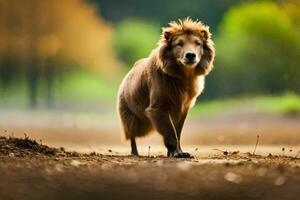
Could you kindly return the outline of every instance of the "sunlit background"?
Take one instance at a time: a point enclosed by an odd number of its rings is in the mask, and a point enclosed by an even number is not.
[[[216,50],[216,59],[214,69],[207,79],[205,91],[189,114],[183,132],[183,146],[192,149],[196,147],[219,146],[226,148],[231,148],[237,145],[251,145],[255,143],[256,136],[260,134],[260,144],[266,147],[300,146],[300,2],[296,0],[225,0],[191,0],[187,1],[175,0],[61,0],[0,0],[0,135],[15,136],[27,135],[49,145],[62,146],[72,149],[86,151],[113,151],[129,153],[129,146],[124,139],[115,108],[118,87],[123,77],[136,60],[148,56],[160,37],[161,27],[167,26],[170,21],[190,16],[194,19],[198,19],[210,26]],[[138,141],[140,147],[146,151],[150,145],[154,150],[164,152],[162,141],[157,133],[152,136]]]

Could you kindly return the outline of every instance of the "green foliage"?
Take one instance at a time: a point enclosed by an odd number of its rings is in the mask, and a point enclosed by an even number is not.
[[[62,82],[57,84],[55,89],[56,89],[55,93],[59,99],[59,102],[76,102],[82,103],[86,102],[93,103],[98,102],[98,104],[111,102],[116,99],[117,92],[118,86],[118,81],[113,81],[113,82],[106,80],[106,78],[99,75],[90,71],[78,68],[78,69],[68,71],[68,74],[64,76]]]
[[[146,21],[137,19],[127,19],[118,24],[115,33],[115,47],[118,54],[121,59],[125,62],[128,67],[131,67],[137,60],[148,56],[153,48],[155,47],[157,42],[159,39],[160,32],[159,25],[153,22]]]
[[[120,80],[114,80],[112,81],[108,78],[78,66],[74,66],[65,73],[65,75],[59,79],[54,79],[53,88],[54,108],[66,109],[82,111],[90,109],[96,111],[106,109],[111,109],[115,107],[117,92]],[[0,93],[0,108],[26,109],[28,106],[28,89],[26,86],[26,80],[22,79],[17,79],[5,93]],[[37,98],[38,108],[46,108],[45,100],[46,84],[41,83],[37,93]]]
[[[286,93],[285,95],[279,96],[266,96],[258,98],[257,98],[255,102],[256,106],[264,110],[269,111],[275,113],[280,113],[290,115],[296,114],[300,114],[300,96],[292,93]]]
[[[246,93],[259,93],[263,92],[276,93],[288,90],[299,91],[300,79],[299,81],[300,71],[299,64],[300,66],[299,53],[300,45],[299,30],[289,16],[280,5],[270,2],[262,2],[258,3],[250,3],[234,7],[227,12],[219,28],[219,33],[216,42],[217,55],[216,60],[216,67],[210,82],[215,91],[220,91],[220,95],[228,95]]]
[[[204,117],[221,114],[235,110],[243,110],[251,108],[251,110],[260,113],[267,113],[283,115],[300,115],[300,96],[293,93],[284,93],[286,94],[276,96],[274,95],[259,96],[253,97],[246,96],[246,97],[233,98],[218,100],[213,100],[201,102],[193,107],[189,115],[193,118],[194,117]]]
[[[205,117],[210,116],[216,114],[220,114],[220,112],[228,111],[228,110],[239,107],[242,103],[241,99],[236,98],[234,99],[229,99],[204,101],[203,102],[201,101],[194,106],[189,113],[190,116],[193,117],[197,117],[201,116]]]

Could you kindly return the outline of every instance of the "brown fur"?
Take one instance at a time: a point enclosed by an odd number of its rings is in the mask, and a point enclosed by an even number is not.
[[[190,154],[182,152],[180,145],[180,141],[181,131],[187,114],[189,109],[193,104],[196,98],[201,92],[204,86],[204,77],[211,71],[214,58],[214,48],[210,33],[207,26],[203,25],[201,21],[193,21],[189,18],[183,20],[179,20],[179,23],[171,22],[168,27],[163,29],[163,33],[156,49],[153,50],[149,57],[137,61],[133,67],[125,77],[120,87],[118,97],[118,110],[122,123],[125,135],[127,139],[131,139],[132,153],[138,155],[134,137],[145,136],[152,130],[156,130],[164,137],[164,143],[168,150],[168,155],[178,157],[189,157]],[[186,64],[187,51],[195,53],[197,62],[190,64]]]

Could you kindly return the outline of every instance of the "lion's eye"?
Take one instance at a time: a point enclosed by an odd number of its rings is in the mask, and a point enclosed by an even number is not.
[[[202,44],[198,41],[194,42],[196,43],[196,45],[200,46]]]
[[[178,46],[182,47],[183,46],[183,42],[178,42],[177,45]]]

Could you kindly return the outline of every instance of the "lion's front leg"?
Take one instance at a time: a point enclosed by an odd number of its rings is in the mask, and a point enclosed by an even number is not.
[[[181,134],[184,123],[187,115],[187,111],[183,113],[178,113],[177,115],[179,120],[174,120],[170,114],[169,117],[169,118],[172,125],[176,130],[177,136],[178,146],[177,151],[173,152],[168,152],[168,156],[175,157],[184,158],[188,158],[193,157],[192,155],[186,152],[183,152],[181,148],[181,144],[180,142],[181,138]]]
[[[164,112],[162,109],[158,108],[150,107],[146,109],[146,113],[155,129],[163,136],[164,142],[165,145],[168,150],[168,156],[173,157],[178,157],[182,158],[191,157],[190,153],[182,152],[180,145],[180,134],[183,124],[184,120],[178,120],[182,123],[178,124],[174,124],[174,122],[169,112]]]

